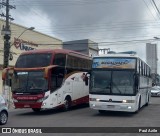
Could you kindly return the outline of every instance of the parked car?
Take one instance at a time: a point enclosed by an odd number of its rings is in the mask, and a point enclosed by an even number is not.
[[[8,108],[6,103],[3,97],[0,95],[0,125],[3,125],[7,123],[8,119]]]
[[[151,96],[160,96],[160,87],[159,86],[155,86],[151,88]]]

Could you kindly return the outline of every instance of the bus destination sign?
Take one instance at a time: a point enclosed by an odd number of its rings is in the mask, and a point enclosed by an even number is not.
[[[131,58],[100,58],[102,59],[98,58],[97,58],[93,59],[92,69],[93,68],[114,68],[129,69],[133,69],[135,68],[136,60],[137,59]]]

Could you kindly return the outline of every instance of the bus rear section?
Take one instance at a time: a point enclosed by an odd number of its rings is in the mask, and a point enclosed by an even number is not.
[[[93,58],[93,63],[91,72],[90,87],[89,99],[90,103],[90,108],[97,110],[99,110],[99,112],[110,111],[116,111],[135,112],[139,111],[140,108],[145,105],[148,105],[149,101],[150,95],[151,80],[149,72],[150,72],[150,68],[143,62],[143,64],[140,59],[133,56],[127,55],[109,55],[109,58],[108,56],[98,57]],[[145,70],[142,70],[142,67],[138,64],[142,64]],[[142,71],[146,71],[144,72],[142,74]]]

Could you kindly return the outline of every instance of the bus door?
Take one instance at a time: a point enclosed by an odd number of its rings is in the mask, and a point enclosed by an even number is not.
[[[64,92],[63,88],[64,89],[63,85],[64,75],[64,68],[59,67],[53,68],[51,74],[51,84],[52,92],[55,94],[57,101],[58,106],[60,104],[62,104],[63,100],[63,90]]]

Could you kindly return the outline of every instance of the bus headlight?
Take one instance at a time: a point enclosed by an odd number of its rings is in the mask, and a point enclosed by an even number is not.
[[[42,102],[48,98],[49,96],[48,95],[44,97],[36,101],[38,102]]]
[[[132,107],[130,106],[128,106],[128,109],[132,109]]]
[[[132,100],[122,100],[122,103],[134,103],[136,101]]]

